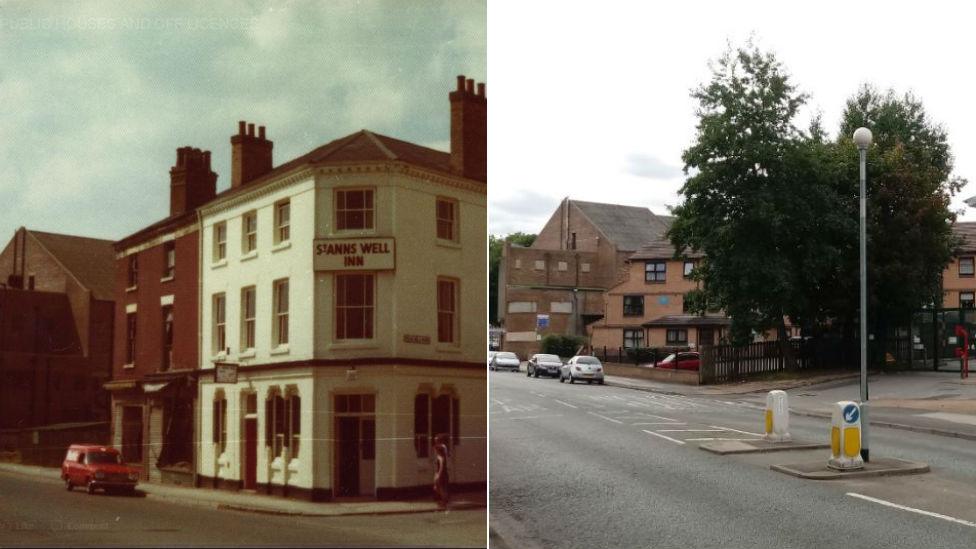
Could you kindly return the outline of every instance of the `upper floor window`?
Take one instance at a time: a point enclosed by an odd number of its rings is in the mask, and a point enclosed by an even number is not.
[[[361,230],[374,228],[374,194],[372,189],[337,189],[335,196],[335,220],[336,230]]]
[[[256,288],[253,286],[242,289],[241,297],[241,342],[240,346],[242,350],[253,349],[255,346],[256,304]]]
[[[964,277],[974,277],[974,257],[959,257],[959,276]]]
[[[215,224],[213,230],[213,259],[215,262],[220,261],[226,258],[226,251],[227,231],[226,222],[220,222],[222,223]]]
[[[257,211],[252,211],[243,215],[242,220],[242,253],[246,254],[257,249]]]
[[[335,280],[335,316],[336,340],[351,339],[371,339],[373,335],[374,293],[374,278],[372,274],[337,274]]]
[[[437,238],[447,240],[454,241],[458,241],[458,226],[457,221],[458,215],[458,201],[445,198],[438,198],[436,204]]]
[[[644,316],[644,296],[640,295],[629,295],[627,296],[623,296],[623,316]]]
[[[173,343],[174,339],[173,328],[173,305],[168,305],[162,307],[163,336],[161,371],[166,371],[171,367],[172,363]]]
[[[164,257],[164,267],[162,275],[163,279],[173,278],[175,275],[175,261],[176,257],[175,250],[175,241],[169,241],[164,243],[163,247]]]
[[[273,291],[273,308],[274,312],[273,327],[273,342],[275,346],[286,345],[289,340],[288,328],[289,306],[289,286],[288,279],[283,279],[274,282]]]
[[[645,282],[665,282],[666,278],[666,262],[662,261],[649,261],[645,263]]]
[[[138,278],[138,253],[134,253],[129,256],[128,264],[127,279],[128,288],[132,288],[137,286]]]
[[[212,350],[214,354],[220,353],[226,349],[226,298],[224,293],[219,293],[213,295],[213,325]]]
[[[274,228],[274,243],[276,244],[290,240],[290,201],[285,200],[275,204]]]
[[[127,336],[126,343],[126,364],[134,364],[136,351],[136,338],[137,332],[136,313],[128,313],[126,316],[126,332]]]
[[[457,330],[458,322],[457,308],[458,300],[458,280],[441,278],[437,280],[437,312],[438,342],[447,343],[458,343],[458,338]]]
[[[696,262],[692,260],[685,260],[683,266],[683,278],[690,279],[696,266]]]

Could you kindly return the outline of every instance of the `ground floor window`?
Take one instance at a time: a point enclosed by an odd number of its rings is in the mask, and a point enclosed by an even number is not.
[[[414,405],[414,418],[415,426],[414,433],[415,453],[418,458],[430,457],[435,437],[442,434],[448,438],[449,449],[460,444],[460,400],[453,394],[443,393],[435,397],[428,392],[416,394]]]
[[[644,334],[643,329],[623,329],[623,344],[624,348],[638,348],[643,347],[643,338]]]
[[[213,404],[212,419],[212,440],[217,448],[217,455],[222,453],[226,450],[227,430],[227,400],[222,390],[216,393]]]
[[[293,459],[299,456],[301,428],[301,398],[296,389],[290,388],[283,394],[280,389],[276,387],[271,390],[266,401],[265,422],[265,444],[270,447],[273,457],[282,456],[285,448],[289,448],[289,458]]]
[[[962,308],[967,308],[969,309],[976,308],[976,292],[968,291],[970,292],[960,292],[959,305]]]
[[[688,343],[687,334],[687,329],[668,329],[667,331],[666,340],[669,345],[684,345]]]

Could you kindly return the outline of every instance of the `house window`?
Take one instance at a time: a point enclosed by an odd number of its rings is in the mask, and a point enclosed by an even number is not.
[[[696,266],[696,261],[684,261],[683,268],[683,277],[689,280],[692,276],[692,272]]]
[[[959,306],[962,308],[971,309],[976,308],[976,292],[969,291],[971,292],[960,292],[959,296]]]
[[[274,282],[273,289],[273,308],[274,312],[273,327],[273,341],[275,346],[286,345],[289,340],[288,326],[289,306],[289,288],[288,279],[283,279]]]
[[[960,257],[959,260],[959,277],[974,277],[974,257]]]
[[[437,312],[438,342],[447,343],[458,343],[457,327],[458,323],[457,307],[458,303],[458,281],[453,279],[437,279]]]
[[[290,238],[290,201],[286,200],[280,202],[275,205],[275,225],[274,240],[275,244],[288,241]]]
[[[356,189],[354,190],[337,190],[335,197],[335,209],[336,229],[340,231],[347,230],[374,229],[374,202],[372,189]]]
[[[562,261],[558,261],[560,262],[557,262],[557,270],[560,271],[566,271],[568,270],[568,266],[567,262]]]
[[[222,453],[226,450],[227,432],[227,400],[224,395],[223,391],[217,391],[213,405],[212,426],[212,440],[217,448],[217,455]]]
[[[256,288],[252,286],[241,289],[241,350],[254,349],[255,345],[256,304]]]
[[[584,273],[589,273],[591,269],[590,263],[582,263],[580,267],[581,272]]]
[[[687,344],[687,329],[668,329],[666,335],[666,342],[670,345],[683,345]]]
[[[346,275],[336,275],[335,317],[336,333],[336,340],[351,339],[371,339],[373,335],[374,291],[374,278],[372,274],[348,274]]]
[[[660,283],[665,282],[666,278],[666,262],[662,261],[649,261],[645,263],[645,282]]]
[[[628,296],[623,296],[623,316],[644,316],[644,296],[638,295],[630,295]]]
[[[521,269],[522,265],[521,259],[516,259],[515,262],[515,268],[517,269]]]
[[[161,370],[166,371],[172,366],[173,340],[173,309],[172,305],[167,305],[162,308],[163,331],[162,360]]]
[[[543,260],[535,260],[534,265],[534,269],[537,270],[545,270],[545,261]]]
[[[129,288],[133,288],[137,286],[138,278],[138,255],[134,253],[129,256],[128,267],[128,275],[127,280]]]
[[[642,329],[623,329],[623,344],[624,348],[638,348],[643,347],[643,337],[644,333]]]
[[[218,354],[226,349],[226,298],[224,293],[218,293],[213,296],[213,339],[212,350],[214,354]]]
[[[452,394],[442,394],[435,398],[428,393],[420,393],[415,395],[414,410],[414,433],[415,453],[418,458],[426,458],[430,456],[435,437],[440,434],[447,436],[449,449],[461,444],[460,427],[460,400]]]
[[[577,236],[576,232],[572,232],[571,235],[571,250],[576,250],[577,248]]]
[[[257,249],[257,215],[256,211],[252,211],[243,215],[242,220],[242,253],[246,254]]]
[[[175,277],[175,241],[169,241],[163,244],[164,260],[164,267],[162,275],[163,280]]]
[[[299,450],[301,430],[301,397],[295,392],[291,392],[287,399],[288,407],[288,428],[286,438],[286,444],[290,443],[290,458],[297,458],[299,454]]]
[[[454,241],[458,241],[457,221],[458,205],[457,201],[439,197],[436,201],[436,212],[437,238],[447,240]]]
[[[214,262],[220,261],[226,259],[226,251],[227,229],[225,221],[214,225],[213,239],[214,241],[213,250],[213,258]]]
[[[128,313],[126,316],[127,335],[126,346],[126,364],[134,364],[135,360],[137,330],[136,313]]]

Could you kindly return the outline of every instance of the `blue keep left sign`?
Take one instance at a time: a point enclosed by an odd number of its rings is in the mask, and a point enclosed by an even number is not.
[[[859,418],[859,408],[853,404],[849,404],[843,409],[843,413],[844,421],[851,424],[857,422]]]

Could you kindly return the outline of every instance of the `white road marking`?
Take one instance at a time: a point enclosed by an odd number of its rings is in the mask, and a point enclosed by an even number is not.
[[[586,412],[588,413],[595,416],[608,421],[620,424],[623,424],[623,422],[618,420],[601,415],[594,412]]]
[[[568,407],[576,409],[578,408],[577,406],[567,403],[557,399],[552,399],[556,402]]]
[[[515,420],[520,420],[533,419],[553,417],[562,417],[562,414],[553,414],[549,415],[527,416],[515,417],[511,417],[497,418],[496,421]]]
[[[659,429],[658,432],[718,432],[724,432],[726,429]]]
[[[739,430],[722,426],[710,425],[710,427],[723,429],[725,430],[744,434],[761,437],[765,435],[756,433]]]
[[[645,430],[641,430],[650,435],[656,436],[670,441],[676,443],[683,446],[686,442],[676,439],[651,431]]]
[[[976,522],[973,522],[925,510],[905,506],[888,501],[852,492],[850,492],[845,495],[872,502],[889,507],[941,519],[971,527],[976,528]]]
[[[532,394],[539,397],[545,398],[547,396],[544,394],[532,392],[531,394]]]
[[[686,422],[636,422],[630,424],[634,426],[649,425],[686,425]]]
[[[750,441],[755,439],[743,438],[734,438],[712,437],[707,437],[705,438],[689,438],[684,440],[689,441]]]

